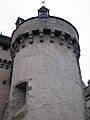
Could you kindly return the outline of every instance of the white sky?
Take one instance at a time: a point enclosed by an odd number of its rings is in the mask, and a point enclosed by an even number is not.
[[[89,70],[90,66],[89,60],[90,62],[90,51],[89,46],[90,42],[89,38],[90,30],[90,0],[46,0],[46,6],[50,11],[50,15],[59,17],[64,19],[70,22],[75,26],[79,33],[79,40],[81,51],[80,64],[82,75],[82,77],[85,83],[90,79],[90,74]],[[31,17],[37,16],[38,14],[37,10],[42,6],[42,0],[0,0],[0,33],[1,31],[3,35],[11,36],[12,33],[15,28],[15,23],[18,17],[20,17],[24,19],[27,19]]]

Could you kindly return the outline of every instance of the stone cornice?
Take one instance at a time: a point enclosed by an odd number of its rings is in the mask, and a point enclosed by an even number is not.
[[[0,68],[4,68],[8,70],[8,69],[13,67],[13,62],[10,60],[8,60],[0,58]]]
[[[19,35],[14,41],[11,46],[11,49],[10,50],[12,59],[14,59],[14,58],[16,54],[17,51],[18,53],[20,49],[25,47],[27,42],[30,44],[33,44],[34,43],[34,39],[35,35],[38,35],[39,37],[38,41],[39,40],[40,42],[44,42],[44,39],[45,35],[49,35],[50,39],[49,38],[50,42],[50,43],[54,43],[55,42],[55,38],[59,39],[58,40],[58,43],[56,44],[63,46],[65,43],[67,47],[67,49],[72,49],[75,54],[76,54],[76,58],[79,59],[80,55],[80,49],[79,45],[78,40],[77,40],[70,35],[62,31],[54,30],[45,29],[41,29],[39,30],[33,30],[23,34]]]

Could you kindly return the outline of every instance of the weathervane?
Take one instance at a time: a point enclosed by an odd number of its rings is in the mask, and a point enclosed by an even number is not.
[[[42,2],[45,7],[45,0],[42,1]]]

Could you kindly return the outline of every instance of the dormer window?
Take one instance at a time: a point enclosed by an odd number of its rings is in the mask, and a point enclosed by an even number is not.
[[[20,26],[19,25],[23,23],[24,21],[25,20],[19,17],[18,18],[15,24],[16,24],[16,28]]]
[[[49,17],[49,9],[48,9],[44,6],[42,7],[38,10],[38,14],[39,18],[45,18]]]

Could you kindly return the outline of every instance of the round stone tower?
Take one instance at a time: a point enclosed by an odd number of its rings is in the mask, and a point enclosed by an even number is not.
[[[11,55],[11,56],[14,62],[12,79],[10,99],[11,103],[11,118],[16,118],[20,117],[25,119],[23,120],[86,120],[85,115],[86,115],[85,110],[85,104],[83,95],[83,91],[81,83],[81,77],[79,65],[80,48],[79,47],[79,36],[77,31],[73,25],[67,21],[63,19],[49,15],[49,11],[46,7],[42,6],[38,11],[38,16],[25,20],[18,18],[16,25],[17,29],[13,32],[12,36]]]

